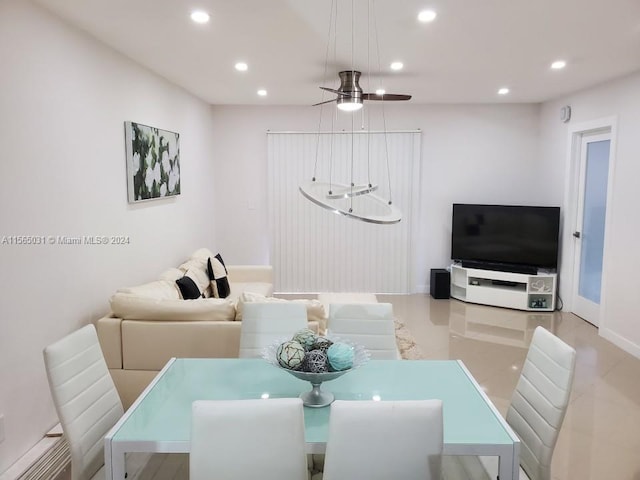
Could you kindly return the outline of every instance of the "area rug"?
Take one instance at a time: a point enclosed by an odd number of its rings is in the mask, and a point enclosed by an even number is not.
[[[408,360],[418,360],[424,358],[423,352],[416,343],[412,335],[402,320],[397,318],[394,319],[395,327],[396,342],[402,358]]]

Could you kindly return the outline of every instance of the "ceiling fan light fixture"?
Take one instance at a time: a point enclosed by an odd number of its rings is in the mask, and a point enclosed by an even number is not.
[[[357,98],[343,97],[337,98],[337,108],[342,111],[347,112],[352,112],[360,110],[363,106],[361,99]]]

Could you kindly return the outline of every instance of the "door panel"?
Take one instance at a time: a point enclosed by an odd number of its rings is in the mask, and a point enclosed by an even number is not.
[[[584,136],[581,144],[580,193],[579,191],[576,233],[576,276],[573,309],[575,313],[596,326],[599,324],[605,230],[610,149],[610,134]]]

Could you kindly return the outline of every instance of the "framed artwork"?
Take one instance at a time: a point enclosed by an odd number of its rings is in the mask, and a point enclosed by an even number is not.
[[[131,203],[173,196],[180,194],[180,161],[179,134],[153,127],[133,122],[125,122],[126,160],[127,164],[128,200]]]

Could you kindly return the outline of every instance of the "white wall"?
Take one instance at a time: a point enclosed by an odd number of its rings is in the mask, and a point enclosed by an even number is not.
[[[108,298],[118,287],[154,279],[164,268],[177,265],[197,247],[208,245],[213,237],[212,184],[216,174],[212,166],[211,107],[61,22],[39,8],[21,0],[0,1],[0,132],[2,183],[0,190],[0,235],[128,235],[132,243],[126,246],[20,246],[0,245],[1,284],[0,293],[0,413],[5,415],[6,439],[0,446],[0,472],[5,470],[57,422],[48,389],[42,357],[42,348],[82,325],[94,320],[108,311]],[[127,119],[181,133],[182,194],[178,198],[130,206],[127,202],[124,148],[124,123]]]
[[[537,105],[397,105],[387,107],[387,130],[418,129],[423,130],[420,188],[420,220],[417,226],[416,261],[417,268],[416,289],[424,289],[428,282],[429,269],[444,267],[450,263],[451,204],[455,202],[560,205],[562,198],[562,182],[555,178],[556,165],[549,158],[538,156],[539,125]],[[269,253],[267,214],[267,148],[266,131],[317,131],[319,116],[317,107],[270,107],[214,106],[214,136],[218,175],[215,182],[216,209],[214,213],[217,227],[216,248],[236,263],[263,263],[268,261]],[[312,172],[313,158],[301,158],[300,162],[307,162]],[[330,124],[323,118],[322,130],[331,130]],[[350,124],[340,124],[334,129],[351,128]],[[374,128],[380,128],[380,123],[373,122]]]
[[[630,76],[544,104],[541,110],[541,153],[548,161],[557,165],[557,181],[568,182],[566,171],[569,158],[568,126],[559,122],[559,113],[561,106],[568,104],[572,107],[571,125],[598,120],[607,117],[617,117],[617,132],[615,158],[615,171],[613,176],[610,227],[606,234],[609,248],[605,253],[602,300],[604,310],[600,323],[600,335],[640,358],[640,326],[637,303],[638,291],[636,279],[640,270],[640,256],[638,252],[638,239],[640,235],[640,215],[638,211],[638,187],[640,180],[640,162],[638,158],[638,132],[640,128],[640,73]],[[563,247],[561,294],[570,307],[570,300],[573,251],[573,241],[569,233],[573,228],[566,224]]]

